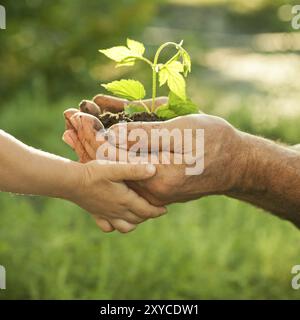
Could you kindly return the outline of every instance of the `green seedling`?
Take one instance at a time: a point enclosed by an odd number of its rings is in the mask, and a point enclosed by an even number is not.
[[[145,50],[145,46],[141,43],[135,40],[127,39],[127,46],[118,46],[107,49],[99,50],[103,54],[117,63],[116,67],[134,66],[137,61],[142,61],[151,67],[152,73],[152,103],[151,108],[147,107],[142,101],[146,96],[146,92],[142,83],[136,80],[129,79],[116,81],[106,84],[102,84],[103,87],[114,95],[132,101],[140,101],[140,105],[134,104],[129,104],[125,109],[125,113],[131,115],[135,113],[142,112],[154,113],[158,116],[165,119],[170,119],[178,116],[195,113],[199,112],[198,108],[191,100],[187,98],[186,91],[186,83],[185,79],[191,71],[191,61],[190,56],[186,50],[182,47],[183,41],[179,43],[167,42],[161,45],[156,52],[153,62],[144,56]],[[168,104],[162,105],[155,109],[155,100],[157,96],[157,88],[158,82],[160,87],[167,85],[170,91]],[[163,63],[159,62],[160,55],[163,50],[171,47],[175,48],[176,52],[167,62]]]

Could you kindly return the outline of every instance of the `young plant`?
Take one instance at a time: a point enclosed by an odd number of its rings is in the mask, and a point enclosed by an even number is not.
[[[141,112],[155,113],[158,116],[165,119],[170,119],[182,115],[194,113],[198,113],[198,108],[186,95],[186,85],[185,78],[191,71],[191,60],[187,51],[182,47],[183,41],[179,43],[167,42],[161,45],[156,52],[153,62],[144,56],[145,48],[143,44],[135,40],[127,39],[127,46],[118,46],[108,49],[98,50],[111,59],[117,62],[116,67],[133,66],[138,60],[142,61],[150,66],[152,71],[152,104],[150,110],[142,101],[146,95],[145,88],[141,82],[134,80],[124,80],[116,81],[106,84],[102,84],[103,87],[118,97],[126,98],[130,101],[140,101],[141,105],[129,104],[125,109],[125,113],[130,114]],[[157,85],[159,81],[159,87],[167,85],[170,91],[168,104],[155,108],[155,99],[157,95]],[[166,63],[161,63],[159,60],[161,52],[168,47],[175,47],[176,52]]]

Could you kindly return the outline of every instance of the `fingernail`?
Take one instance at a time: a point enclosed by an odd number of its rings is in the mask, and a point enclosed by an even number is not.
[[[156,167],[152,164],[148,164],[146,168],[147,172],[152,175],[154,175],[156,171]]]
[[[86,111],[85,108],[85,107],[87,103],[87,101],[86,100],[82,100],[79,105],[79,109],[84,112]]]
[[[102,129],[103,129],[103,125],[101,123],[98,119],[94,119],[94,125],[93,126],[96,131],[98,131]]]
[[[95,102],[88,100],[82,100],[80,104],[79,105],[80,110],[85,113],[87,113],[93,115],[97,117],[101,112],[101,111],[99,107]]]

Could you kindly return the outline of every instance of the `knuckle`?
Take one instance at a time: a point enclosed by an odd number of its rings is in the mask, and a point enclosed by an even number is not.
[[[129,213],[126,218],[126,220],[130,223],[134,225],[138,224],[144,221],[144,218],[141,217],[133,213]]]
[[[153,213],[151,212],[149,211],[151,210],[144,210],[146,209],[142,210],[141,209],[140,214],[142,217],[147,219],[152,217]]]
[[[234,131],[234,127],[231,125],[225,120],[221,118],[217,118],[219,119],[215,120],[215,128],[218,132],[218,133],[226,138],[230,136],[231,136]]]
[[[173,188],[171,184],[169,183],[163,182],[165,183],[156,183],[155,186],[156,193],[160,194],[161,195],[165,195],[170,193],[172,189]]]
[[[128,207],[129,203],[130,205],[129,197],[130,199],[129,194],[130,193],[126,194],[125,194],[119,198],[118,203],[121,208]]]
[[[147,218],[152,218],[157,217],[158,214],[157,210],[151,209],[153,210],[149,210],[147,213]]]

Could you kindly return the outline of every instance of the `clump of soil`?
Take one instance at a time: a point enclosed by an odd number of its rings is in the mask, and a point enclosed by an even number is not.
[[[144,112],[137,113],[130,115],[125,114],[125,112],[116,113],[106,112],[102,114],[97,115],[99,120],[100,120],[105,128],[109,128],[111,126],[120,122],[137,122],[141,121],[148,122],[158,121],[162,121],[164,120],[156,115],[157,114]]]
[[[141,112],[129,115],[124,112],[114,113],[106,111],[103,114],[100,109],[93,101],[83,100],[79,106],[81,111],[92,115],[98,118],[106,129],[117,123],[122,122],[137,122],[141,121],[145,122],[164,121],[165,119],[159,117],[154,113]]]
[[[117,113],[106,112],[102,114],[99,114],[97,118],[99,119],[105,128],[109,128],[111,126],[120,122],[129,122],[133,121],[124,113],[125,112]]]

